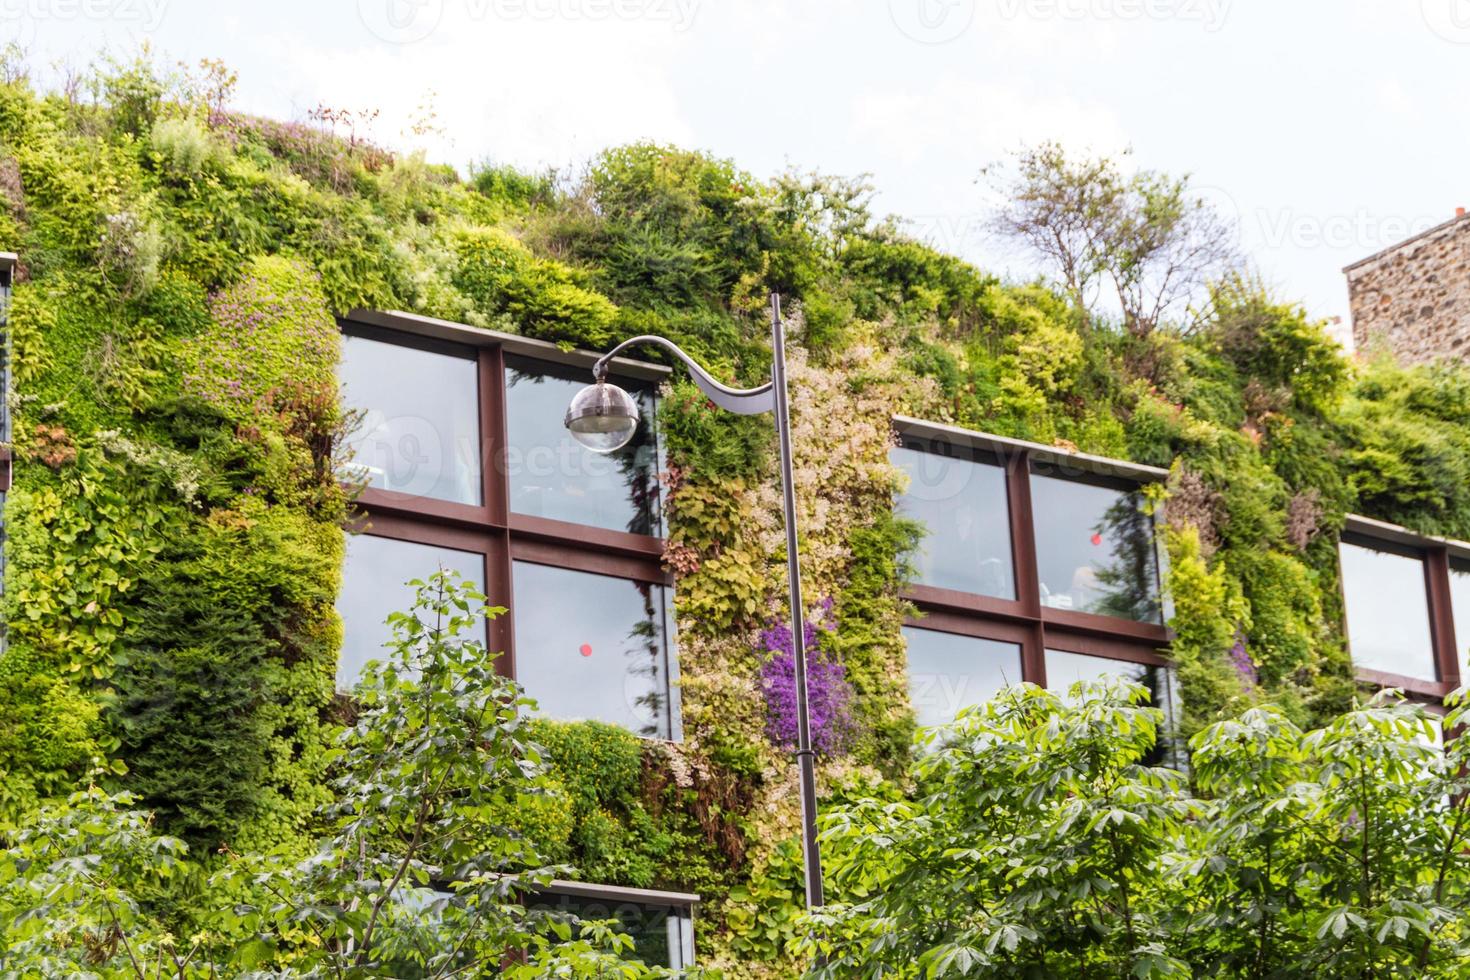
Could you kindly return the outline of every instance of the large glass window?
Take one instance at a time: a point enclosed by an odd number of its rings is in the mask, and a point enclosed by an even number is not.
[[[983,703],[1004,687],[1022,681],[1021,649],[1019,645],[918,627],[904,627],[903,633],[907,649],[911,701],[919,724],[926,727],[945,724],[954,720],[961,709]]]
[[[591,453],[569,438],[562,422],[572,396],[589,382],[592,357],[580,368],[541,358],[535,341],[384,314],[375,323],[347,325],[340,373],[346,406],[365,415],[352,444],[354,463],[369,479],[359,503],[368,521],[364,536],[350,538],[339,607],[346,632],[338,676],[343,689],[354,683],[365,660],[381,655],[387,613],[406,608],[413,594],[404,581],[431,573],[441,563],[484,587],[492,604],[509,606],[511,614],[486,625],[487,647],[508,653],[507,667],[552,717],[600,719],[651,736],[678,737],[675,658],[665,609],[668,575],[662,564],[654,387],[640,371],[643,380],[618,379],[639,401],[643,421],[631,446],[607,457]]]
[[[1061,452],[1055,448],[899,418],[900,447],[892,451],[891,461],[910,475],[910,489],[896,502],[900,512],[928,526],[909,598],[923,613],[906,627],[912,704],[922,725],[948,723],[960,708],[990,699],[1004,685],[1027,681],[1065,688],[1073,680],[1109,669],[1150,684],[1165,710],[1173,711],[1167,669],[1149,666],[1170,641],[1161,610],[1160,574],[1152,518],[1144,512],[1141,485],[1168,477],[1161,469]],[[1094,650],[1096,658],[1055,652],[1069,648]]]
[[[469,504],[481,503],[481,441],[476,359],[349,335],[343,337],[343,355],[339,373],[344,404],[362,415],[348,442],[354,465],[372,488]]]
[[[441,568],[459,573],[474,589],[480,589],[484,579],[484,560],[480,554],[366,534],[346,536],[346,557],[337,608],[344,625],[344,640],[337,671],[337,687],[342,690],[351,690],[367,661],[385,657],[384,645],[393,635],[385,620],[390,613],[409,610],[416,592],[406,581],[426,578]]]
[[[1152,518],[1142,511],[1142,494],[1033,473],[1031,487],[1036,556],[1042,604],[1052,607],[1155,623],[1161,622],[1158,569]]]
[[[563,424],[570,399],[591,381],[589,372],[507,355],[506,360],[507,443],[504,463],[509,484],[510,506],[512,512],[644,535],[659,535],[658,492],[659,455],[651,421],[656,408],[651,388],[622,380],[618,381],[639,401],[640,425],[630,446],[614,454],[601,455],[587,451],[570,438]]]
[[[1339,549],[1350,654],[1355,666],[1430,681],[1437,679],[1423,560],[1415,557],[1343,541]]]
[[[544,715],[565,720],[597,720],[621,725],[648,736],[673,737],[665,587],[520,561],[514,563],[514,605],[516,674],[530,696],[536,698]]]
[[[1007,599],[1016,598],[1005,471],[1000,467],[967,458],[905,446],[891,451],[891,461],[909,475],[910,486],[897,502],[900,513],[923,524],[927,532],[914,558],[917,584]]]

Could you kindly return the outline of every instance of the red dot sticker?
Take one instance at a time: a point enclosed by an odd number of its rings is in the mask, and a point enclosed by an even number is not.
[[[579,649],[580,655],[585,658],[591,656],[593,652],[593,649],[591,645],[587,643],[583,643]]]
[[[1096,546],[1101,544],[1103,540],[1103,536],[1099,533],[1093,533],[1090,539],[1092,545]]]

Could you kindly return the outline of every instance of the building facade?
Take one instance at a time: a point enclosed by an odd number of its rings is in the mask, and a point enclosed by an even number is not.
[[[1420,363],[1442,358],[1463,358],[1470,350],[1470,219],[1461,208],[1455,218],[1346,267],[1354,342],[1358,351],[1384,346],[1405,363]]]
[[[651,424],[667,367],[630,360],[615,362],[615,378],[642,400],[644,422],[632,445],[620,455],[598,457],[579,448],[561,427],[566,405],[587,380],[594,354],[414,315],[360,312],[343,321],[342,398],[360,414],[351,463],[365,482],[361,522],[348,533],[339,610],[345,629],[337,683],[344,692],[387,637],[381,610],[404,607],[411,593],[404,580],[449,567],[511,610],[488,625],[488,648],[506,651],[499,668],[521,683],[551,720],[611,722],[652,740],[681,740],[678,641],[670,613],[676,579],[664,565],[660,432]],[[920,725],[940,725],[1009,684],[1026,681],[1064,693],[1075,683],[1111,674],[1142,682],[1170,723],[1180,709],[1170,649],[1166,562],[1147,488],[1168,480],[1166,469],[1079,453],[904,416],[894,416],[891,462],[909,478],[896,510],[926,527],[904,595],[918,612],[903,629],[910,702]],[[1461,652],[1470,642],[1470,545],[1352,516],[1339,544],[1344,626],[1357,679],[1367,686],[1396,687],[1431,705],[1461,684]],[[655,957],[693,957],[696,895],[612,890],[606,898],[657,920]],[[1166,739],[1151,761],[1181,765],[1183,748]],[[572,897],[595,899],[598,887],[580,884]]]

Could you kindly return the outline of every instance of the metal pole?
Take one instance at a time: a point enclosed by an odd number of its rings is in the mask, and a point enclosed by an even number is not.
[[[775,401],[774,413],[779,442],[787,553],[791,623],[793,641],[797,718],[797,760],[799,769],[806,899],[808,909],[825,905],[817,830],[817,807],[814,756],[811,744],[805,641],[805,629],[798,554],[798,540],[785,356],[784,329],[781,316],[779,296],[773,293],[770,298],[773,352],[772,378]]]

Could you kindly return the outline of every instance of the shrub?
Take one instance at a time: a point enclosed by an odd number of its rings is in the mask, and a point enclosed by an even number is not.
[[[863,799],[833,807],[824,817],[824,857],[837,898],[807,920],[802,946],[827,955],[809,977],[878,977],[916,969],[922,976],[1187,976],[1292,977],[1463,976],[1465,930],[1470,924],[1470,857],[1463,844],[1470,813],[1470,743],[1461,738],[1442,748],[1426,711],[1387,694],[1313,732],[1304,732],[1274,708],[1256,708],[1210,726],[1192,739],[1196,796],[1183,773],[1142,766],[1162,718],[1140,686],[1119,681],[1075,686],[1066,698],[1029,685],[1014,687],[934,734],[912,774],[917,790],[911,800]],[[1446,731],[1467,718],[1460,705],[1443,722]]]

